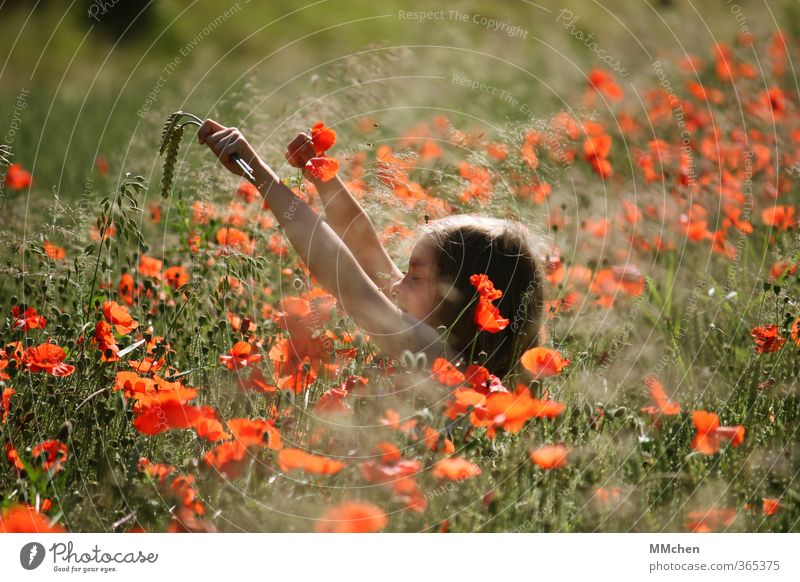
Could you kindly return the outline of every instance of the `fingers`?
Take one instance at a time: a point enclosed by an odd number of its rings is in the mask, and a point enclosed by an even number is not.
[[[236,128],[225,128],[210,135],[205,138],[206,143],[213,149],[225,140],[229,139],[230,136],[238,133],[238,129],[237,131]]]
[[[301,133],[297,135],[287,147],[287,150],[292,154],[298,149],[305,144],[311,142],[311,137],[304,133]]]
[[[225,147],[230,143],[238,139],[243,137],[239,131],[235,128],[227,128],[207,136],[205,141],[209,148],[221,159],[222,153]]]
[[[200,144],[204,143],[209,135],[217,132],[227,128],[226,127],[211,119],[206,119],[202,125],[198,130],[198,139]]]
[[[238,175],[242,175],[242,169],[231,160],[231,156],[237,154],[243,157],[248,147],[249,147],[243,135],[237,128],[220,126],[214,122],[207,127],[222,127],[222,129],[213,132],[199,137],[214,153],[222,164],[232,172]]]
[[[231,156],[234,154],[240,154],[240,151],[244,143],[244,139],[239,135],[232,135],[230,139],[223,145],[219,155],[219,158],[222,163],[227,165],[231,163]]]
[[[310,136],[304,133],[300,133],[289,145],[285,156],[289,164],[296,168],[304,167],[306,162],[315,156],[315,151]]]

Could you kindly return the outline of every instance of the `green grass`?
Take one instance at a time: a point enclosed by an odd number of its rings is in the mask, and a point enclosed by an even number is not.
[[[269,349],[283,332],[261,309],[311,289],[292,249],[282,258],[268,248],[280,228],[259,226],[259,203],[244,208],[245,227],[258,242],[255,255],[218,256],[215,236],[222,218],[201,226],[192,220],[192,203],[200,199],[215,204],[221,216],[230,209],[237,185],[193,139],[185,139],[179,151],[172,197],[160,200],[159,132],[165,116],[178,108],[236,123],[277,167],[286,141],[316,118],[337,124],[337,151],[365,150],[369,174],[379,145],[401,149],[400,137],[416,124],[446,113],[453,126],[520,149],[520,137],[496,132],[506,119],[514,129],[528,129],[517,109],[447,81],[448,70],[475,71],[474,76],[534,103],[539,125],[567,104],[579,106],[585,81],[542,50],[519,49],[468,28],[443,31],[470,47],[521,60],[559,90],[556,97],[519,70],[471,53],[406,49],[349,57],[293,82],[304,64],[342,56],[376,38],[435,44],[429,28],[399,27],[396,19],[353,26],[354,34],[321,33],[298,45],[296,71],[285,60],[238,77],[267,51],[249,46],[220,66],[205,52],[173,78],[143,120],[137,116],[158,71],[191,32],[210,18],[207,9],[175,24],[133,81],[123,86],[148,35],[126,48],[90,88],[93,64],[80,49],[73,80],[60,88],[43,76],[64,64],[50,54],[31,83],[20,77],[18,87],[31,87],[13,157],[34,173],[31,192],[3,190],[0,310],[9,320],[0,326],[0,341],[37,345],[48,339],[63,347],[76,373],[61,379],[9,367],[7,385],[16,390],[0,439],[13,444],[28,465],[18,476],[8,463],[0,474],[2,506],[51,498],[49,517],[73,531],[167,530],[177,499],[138,468],[141,457],[196,478],[193,486],[204,509],[203,522],[223,531],[306,531],[330,506],[352,498],[377,504],[390,516],[387,531],[687,531],[691,512],[733,507],[736,520],[711,528],[726,531],[797,531],[800,519],[798,347],[790,338],[779,352],[756,354],[750,330],[774,322],[785,339],[798,312],[798,273],[772,281],[768,272],[775,260],[800,258],[797,230],[774,232],[759,219],[767,177],[754,177],[753,234],[742,238],[737,262],[711,251],[710,241],[690,242],[678,233],[676,215],[686,210],[672,177],[665,184],[644,182],[628,152],[645,146],[649,136],[621,138],[613,117],[619,110],[597,112],[614,138],[614,176],[603,183],[582,159],[566,170],[543,158],[542,172],[555,187],[546,205],[531,204],[502,181],[518,171],[528,180],[535,176],[515,154],[502,163],[487,161],[481,149],[471,152],[442,134],[443,158],[416,169],[412,177],[462,212],[508,213],[545,232],[568,266],[585,264],[596,271],[630,260],[648,280],[642,296],[619,296],[610,310],[592,305],[597,295],[587,291],[578,306],[547,320],[548,342],[572,360],[562,375],[532,385],[567,406],[556,420],[532,419],[519,434],[500,433],[492,440],[464,419],[453,423],[443,415],[449,389],[417,371],[387,379],[365,362],[375,347],[363,344],[339,378],[322,377],[301,394],[239,391],[236,376],[218,361],[242,336],[226,320],[228,311],[255,322],[266,375],[270,372]],[[117,342],[124,348],[149,326],[168,341],[167,364],[200,391],[195,402],[215,407],[221,418],[273,418],[286,446],[307,447],[343,460],[347,467],[332,477],[280,471],[274,450],[261,449],[234,482],[222,478],[201,459],[213,445],[182,429],[147,437],[133,427],[133,402],[112,389],[117,372],[142,355],[141,347],[117,363],[103,363],[90,339],[104,300],[120,301],[117,289],[121,273],[135,273],[141,253],[187,268],[191,281],[181,290],[138,276],[153,292],[129,308],[140,329]],[[391,441],[423,467],[415,480],[428,505],[424,512],[409,511],[387,486],[367,483],[359,467],[382,441]],[[388,409],[449,434],[457,453],[481,467],[481,475],[461,481],[440,481],[431,472],[443,454],[379,422]],[[676,248],[647,252],[630,244],[630,229],[615,222],[607,237],[595,240],[580,228],[582,219],[615,215],[632,196],[642,209],[649,204],[675,211],[665,220],[645,218],[638,235],[664,235]],[[620,54],[631,53],[632,82],[643,91],[655,84],[645,59],[612,21],[585,6],[580,23]],[[692,451],[692,410],[717,412],[723,425],[744,425],[745,442],[708,456]],[[368,176],[363,202],[379,229],[400,223],[415,231],[427,209],[408,209]],[[370,377],[368,397],[349,397],[353,416],[324,420],[312,411],[319,396],[352,373]],[[275,48],[306,31],[358,15],[331,2],[299,14],[264,45]],[[465,159],[495,171],[495,194],[491,204],[461,203],[457,164]],[[643,380],[655,372],[682,414],[654,421],[639,409],[652,404]],[[49,438],[68,444],[68,461],[53,475],[38,469],[31,455],[33,446]],[[571,447],[566,467],[545,471],[532,465],[527,452],[534,447],[561,441]],[[10,308],[24,302],[48,318],[47,328],[23,333],[10,329]],[[583,69],[599,64],[566,34],[530,20],[531,31],[553,35]],[[791,98],[789,120],[774,127],[747,117],[750,126],[777,132],[779,151],[790,152],[789,130],[798,126],[796,95]],[[220,31],[213,46],[228,46],[281,11],[271,6],[256,20]],[[354,87],[353,82],[408,74],[446,76],[439,81],[389,81]],[[359,332],[336,308],[324,327],[337,335]],[[68,24],[54,39],[65,55],[76,45],[80,27]],[[726,105],[713,110],[726,130],[742,123],[739,110]],[[712,188],[696,200],[709,210],[710,231],[721,214]],[[45,238],[67,249],[65,262],[51,261],[42,249]],[[117,234],[101,244],[89,235],[110,217]],[[779,167],[791,184],[780,201],[799,206],[796,176]],[[739,81],[736,90],[747,99],[763,89],[764,80]],[[687,26],[680,34],[695,37],[695,48],[707,61],[709,40]],[[636,31],[659,22],[639,12],[624,14]],[[112,172],[102,177],[93,165],[98,152],[108,156]],[[362,134],[356,120],[368,112],[381,125]],[[399,264],[408,256],[406,240],[388,245]],[[644,112],[626,84],[626,105],[643,121]],[[668,122],[652,129],[661,139],[680,139]],[[732,42],[735,28],[723,13],[714,20]],[[246,283],[241,295],[219,280],[225,274]],[[761,515],[764,498],[780,499],[776,515]],[[203,238],[198,252],[191,252],[187,239],[194,229]],[[531,11],[509,10],[492,16],[523,20]],[[15,56],[10,71],[24,71],[32,57]],[[14,100],[3,99],[0,120],[13,117]],[[726,89],[707,68],[700,77],[708,85]],[[670,68],[677,92],[688,99],[679,72]],[[545,227],[557,212],[567,219],[564,228]],[[546,295],[553,300],[569,289],[551,284]],[[57,22],[54,12],[41,14],[43,30]],[[718,168],[702,159],[701,174],[713,175]],[[767,81],[792,88],[790,74]],[[667,33],[661,29],[647,40],[657,47]],[[153,203],[162,211],[158,223],[148,219]],[[598,501],[598,488],[611,493],[609,502]],[[672,23],[685,7],[664,15]],[[21,50],[34,42],[26,33]],[[323,436],[310,446],[315,429]]]

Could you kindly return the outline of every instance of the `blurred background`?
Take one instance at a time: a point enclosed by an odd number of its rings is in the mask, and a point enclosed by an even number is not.
[[[248,138],[280,162],[285,141],[323,115],[327,123],[343,123],[362,115],[375,116],[388,134],[407,130],[417,117],[428,119],[440,112],[486,127],[574,106],[562,96],[585,84],[590,68],[613,64],[629,73],[619,80],[625,88],[642,75],[655,78],[651,63],[665,55],[707,53],[714,42],[731,42],[745,30],[761,36],[778,27],[795,36],[800,26],[800,4],[795,0],[688,1],[674,0],[529,1],[436,3],[415,1],[352,2],[343,0],[308,2],[269,1],[81,0],[69,3],[53,0],[5,0],[0,3],[0,133],[11,139],[16,161],[32,172],[39,197],[55,191],[64,199],[78,197],[97,176],[95,161],[99,155],[108,161],[111,182],[127,171],[158,179],[157,145],[162,121],[171,111],[182,109],[248,130]],[[453,74],[487,85],[472,89],[453,81]],[[19,193],[7,193],[2,204],[7,207]],[[509,99],[498,98],[498,90],[508,91]],[[424,18],[417,11],[440,11]]]

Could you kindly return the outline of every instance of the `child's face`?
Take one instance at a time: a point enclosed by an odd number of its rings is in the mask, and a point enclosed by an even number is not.
[[[415,245],[410,256],[408,270],[403,278],[392,285],[392,292],[395,296],[395,302],[401,309],[419,320],[427,321],[431,315],[435,305],[435,284],[437,276],[435,247],[429,237],[423,236]]]

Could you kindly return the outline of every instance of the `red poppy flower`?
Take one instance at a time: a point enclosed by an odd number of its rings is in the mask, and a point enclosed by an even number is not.
[[[247,461],[248,452],[247,447],[238,441],[231,441],[218,445],[206,453],[203,457],[204,462],[209,466],[213,467],[230,479],[234,479],[241,475]]]
[[[771,516],[776,514],[781,505],[778,499],[772,498],[763,498],[762,503],[762,514],[765,516]]]
[[[472,387],[472,388],[477,390],[488,382],[492,376],[490,372],[485,367],[474,364],[470,364],[467,368],[465,375],[466,379]]]
[[[472,422],[477,426],[488,426],[487,437],[494,438],[496,428],[502,428],[506,431],[512,433],[519,432],[528,420],[534,418],[553,418],[561,414],[566,406],[562,403],[549,400],[540,400],[531,397],[529,389],[523,384],[518,384],[515,393],[501,392],[493,392],[487,397],[485,406],[476,411],[475,417],[479,422]]]
[[[481,202],[488,202],[492,193],[492,182],[490,172],[485,168],[478,166],[472,165],[467,162],[461,162],[459,165],[459,172],[461,176],[467,179],[468,185],[465,191],[459,197],[461,202],[467,202],[473,199],[476,199]]]
[[[121,335],[126,335],[138,327],[138,322],[133,319],[129,313],[127,308],[113,301],[106,301],[102,304],[105,318],[109,323],[114,325],[116,331]]]
[[[0,533],[63,533],[65,530],[60,525],[52,524],[46,516],[36,511],[34,507],[18,503],[4,509],[0,513]]]
[[[692,419],[696,429],[697,433],[691,445],[693,449],[705,455],[712,455],[719,451],[722,440],[728,440],[734,448],[739,446],[743,442],[745,435],[745,429],[743,425],[729,426],[720,426],[719,418],[716,414],[701,410],[695,410],[692,415]]]
[[[296,469],[310,473],[328,475],[337,473],[346,466],[344,463],[325,457],[308,453],[302,450],[294,448],[287,448],[280,451],[278,455],[278,462],[282,471],[287,472]]]
[[[764,223],[769,226],[778,230],[788,230],[797,226],[797,222],[795,218],[796,210],[793,206],[787,205],[778,205],[763,209],[761,216]]]
[[[750,334],[754,339],[756,347],[756,352],[760,354],[765,353],[774,352],[780,350],[786,341],[778,332],[778,327],[774,324],[770,324],[765,326],[755,327],[751,330]]]
[[[44,316],[37,314],[37,310],[32,307],[27,307],[23,313],[19,305],[14,305],[11,310],[12,321],[11,325],[14,330],[26,332],[31,329],[43,329],[48,322]]]
[[[733,508],[711,508],[713,509],[694,511],[687,513],[686,528],[695,533],[708,533],[731,525],[736,518],[737,510]]]
[[[158,483],[163,483],[169,475],[175,471],[175,468],[170,465],[160,463],[156,464],[151,463],[146,457],[140,457],[137,466],[138,470],[145,473],[149,477],[160,482]]]
[[[155,409],[176,404],[186,404],[197,396],[198,389],[183,386],[180,382],[169,382],[158,376],[154,376],[152,380],[148,378],[137,378],[132,381],[133,391],[128,397],[136,400],[133,411],[138,414],[149,408]],[[132,374],[129,372],[117,372],[117,386],[119,386],[120,378],[123,374]],[[123,379],[123,390],[128,394],[129,383]],[[212,408],[210,413],[201,415],[203,417],[216,418]]]
[[[160,282],[162,276],[161,271],[163,267],[163,261],[146,255],[141,255],[137,268],[139,274],[146,277],[152,278]]]
[[[325,126],[323,122],[319,121],[311,128],[311,136],[314,149],[317,156],[321,156],[336,143],[336,131]]]
[[[214,219],[217,215],[217,207],[212,203],[200,200],[196,200],[192,205],[192,220],[194,223],[203,225],[208,224],[210,220]]]
[[[783,276],[788,277],[794,274],[797,270],[798,265],[788,260],[781,261],[776,261],[772,266],[770,270],[770,280],[774,281]]]
[[[348,413],[352,410],[349,405],[345,400],[348,395],[348,390],[338,387],[334,387],[322,394],[315,404],[314,409],[314,413],[331,414],[344,414]]]
[[[422,466],[421,462],[415,459],[407,459],[387,460],[383,458],[378,462],[365,462],[361,464],[361,472],[365,479],[371,483],[375,483],[382,484],[400,480],[414,475],[421,471]]]
[[[164,274],[165,281],[174,289],[176,289],[189,282],[189,274],[186,268],[182,266],[172,266],[167,269]]]
[[[4,424],[6,423],[10,407],[10,400],[13,395],[16,394],[16,390],[12,388],[4,388],[2,394],[2,406],[0,412],[1,416],[0,419],[0,423]]]
[[[651,395],[657,406],[642,407],[640,411],[650,414],[654,416],[659,415],[663,415],[667,416],[679,414],[681,410],[680,405],[671,401],[668,399],[661,383],[655,377],[650,377],[644,382],[650,387]]]
[[[463,373],[458,370],[453,364],[444,358],[439,357],[435,359],[432,365],[432,374],[438,381],[447,386],[455,386],[465,381],[465,377]]]
[[[557,445],[547,445],[539,448],[529,453],[532,462],[545,470],[560,468],[566,465],[567,460],[568,450],[566,446],[559,444]]]
[[[34,347],[28,347],[25,351],[23,357],[23,361],[26,367],[32,372],[45,372],[54,376],[59,377],[68,376],[76,370],[74,366],[63,362],[66,356],[65,351],[61,347],[51,343],[44,343]]]
[[[216,234],[216,240],[220,247],[220,253],[225,255],[230,254],[232,250],[236,250],[245,254],[252,254],[255,248],[255,241],[245,232],[236,228],[230,227],[221,227]]]
[[[57,440],[47,440],[33,447],[32,455],[35,459],[39,459],[42,455],[42,468],[47,471],[52,469],[54,474],[61,469],[62,464],[67,461],[67,447],[65,443]]]
[[[474,320],[479,328],[490,333],[496,333],[505,329],[510,322],[510,320],[501,316],[499,309],[490,302],[480,297],[475,310]]]
[[[329,509],[316,523],[315,528],[316,533],[368,533],[377,532],[385,528],[388,523],[388,519],[385,513],[378,507],[370,503],[346,502]]]
[[[233,438],[246,446],[256,445],[266,447],[273,450],[278,450],[282,448],[282,441],[281,436],[277,429],[269,422],[261,419],[236,418],[227,421],[227,425],[233,434]]]
[[[462,480],[474,477],[481,474],[481,469],[473,463],[462,457],[449,457],[439,461],[433,469],[432,474],[435,478],[454,480]]]
[[[800,347],[800,317],[799,317],[793,321],[790,327],[790,337],[797,346]]]
[[[472,389],[487,395],[494,392],[509,392],[498,377],[490,373],[485,367],[475,364],[470,364],[465,373],[466,381],[471,385]]]
[[[243,181],[237,189],[236,195],[244,199],[247,203],[251,203],[261,197],[260,191],[251,183],[247,181]]]
[[[102,355],[102,361],[107,362],[119,361],[117,354],[119,351],[119,347],[116,343],[116,339],[112,333],[111,324],[102,319],[97,321],[94,335],[91,340],[96,343]]]
[[[253,347],[251,344],[245,341],[240,341],[235,344],[228,353],[220,355],[219,359],[228,369],[233,370],[247,367],[254,363],[261,361],[263,358],[263,354],[251,354]]]
[[[485,408],[486,396],[480,392],[470,388],[458,388],[451,393],[454,400],[449,402],[444,414],[449,418],[454,420],[459,416],[471,412]]]
[[[216,412],[213,408],[205,406],[193,406],[181,403],[178,399],[169,399],[146,407],[135,417],[133,423],[135,428],[143,434],[152,435],[158,434],[171,429],[186,429],[196,427],[204,418],[216,418]]]
[[[21,165],[17,164],[11,164],[8,167],[4,182],[6,186],[13,190],[22,190],[32,185],[32,177],[30,173],[23,169]]]
[[[95,166],[98,171],[101,175],[107,175],[109,170],[109,166],[107,158],[104,154],[98,154],[95,159]]]
[[[339,168],[339,162],[335,159],[327,156],[313,157],[306,163],[305,168],[314,178],[323,182],[327,182],[337,175]]]
[[[127,305],[132,306],[135,294],[138,297],[141,287],[141,283],[138,287],[135,286],[133,276],[129,273],[125,273],[121,275],[118,287],[118,292],[119,296]]]
[[[622,491],[619,487],[614,487],[608,488],[598,487],[593,495],[592,500],[604,505],[607,505],[613,502],[617,502],[620,498]]]
[[[587,160],[591,160],[595,158],[606,158],[609,154],[611,150],[611,137],[606,134],[602,134],[598,135],[590,136],[583,142],[583,152]]]
[[[233,436],[229,433],[225,432],[224,427],[221,422],[221,421],[215,418],[208,417],[202,419],[195,423],[194,428],[198,437],[213,442],[229,439]]]
[[[117,391],[122,390],[125,398],[133,398],[135,393],[155,392],[154,380],[140,376],[134,372],[130,371],[120,371],[116,373],[115,384],[112,390]]]
[[[474,274],[470,276],[470,282],[477,290],[481,298],[482,297],[489,301],[493,301],[500,298],[502,295],[502,291],[495,289],[493,282],[489,278],[487,274]]]
[[[53,244],[48,241],[44,241],[43,245],[46,253],[50,258],[56,261],[59,261],[64,259],[66,255],[66,251],[63,247]]]
[[[21,471],[25,469],[25,466],[21,460],[18,453],[11,443],[7,442],[5,446],[6,453],[6,457],[9,463],[13,465],[17,471]]]
[[[589,86],[602,93],[612,100],[619,100],[623,98],[623,93],[620,87],[616,83],[612,75],[601,69],[595,68],[590,71],[588,76]]]
[[[475,309],[474,320],[478,327],[483,330],[492,333],[496,333],[506,328],[510,320],[502,317],[497,307],[491,302],[502,297],[502,291],[495,289],[493,284],[486,274],[473,274],[470,278],[470,283],[478,289],[479,297],[478,303]]]
[[[541,347],[537,347],[526,351],[522,356],[520,360],[523,367],[531,373],[535,379],[559,375],[564,367],[568,365],[570,361],[562,356],[558,351],[547,348]]]
[[[426,508],[427,502],[414,479],[415,475],[421,471],[422,463],[415,459],[403,459],[399,450],[393,443],[384,442],[378,444],[376,448],[382,453],[379,461],[370,461],[362,463],[360,468],[363,476],[370,483],[381,484],[390,487],[397,498],[406,503],[407,508],[420,512]]]

